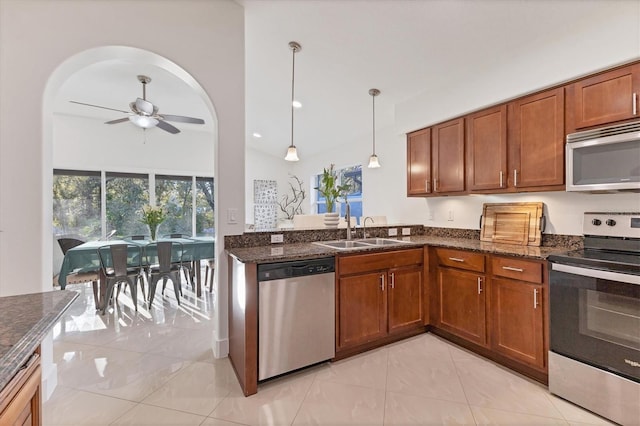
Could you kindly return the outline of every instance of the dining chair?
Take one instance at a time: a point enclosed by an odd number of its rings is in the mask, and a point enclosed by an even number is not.
[[[176,300],[180,305],[180,296],[181,292],[180,283],[180,272],[182,268],[183,245],[179,242],[167,241],[161,241],[148,244],[145,248],[145,264],[147,264],[147,270],[149,281],[149,292],[148,307],[151,308],[155,294],[158,281],[163,278],[163,292],[167,279],[170,279],[173,283]]]
[[[98,281],[99,277],[97,272],[93,271],[77,271],[66,276],[66,284],[83,284],[89,282],[93,283],[92,284],[95,306],[98,307]],[[67,236],[56,238],[63,254],[66,255],[69,250],[86,242],[83,240],[78,238]]]
[[[181,270],[184,275],[187,282],[187,285],[191,285],[193,290],[195,291],[195,284],[194,280],[195,276],[195,262],[191,253],[189,249],[185,249],[184,255],[182,261],[182,265]],[[162,238],[171,239],[186,239],[190,238],[190,235],[179,233],[164,234]]]
[[[131,236],[127,236],[123,237],[123,240],[138,241],[150,240],[150,236],[148,235],[129,235]]]
[[[98,255],[100,262],[102,273],[105,277],[106,290],[102,308],[102,314],[104,315],[113,295],[115,285],[128,284],[136,311],[138,310],[137,305],[137,284],[141,278],[142,268],[142,251],[139,246],[130,244],[113,244],[104,246],[98,248]]]
[[[215,259],[207,259],[203,262],[205,262],[205,279],[204,281],[205,285],[209,285],[209,293],[212,293],[214,277],[215,265]]]

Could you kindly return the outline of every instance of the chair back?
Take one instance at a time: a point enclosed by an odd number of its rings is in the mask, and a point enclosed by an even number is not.
[[[63,255],[67,253],[68,250],[72,248],[80,245],[84,243],[85,241],[78,239],[74,238],[62,237],[63,238],[58,238],[57,240],[62,251]]]
[[[157,265],[159,273],[167,273],[171,271],[172,264],[181,263],[184,250],[181,243],[169,241],[158,241],[160,242],[149,243],[145,248],[145,260],[148,265]]]
[[[103,273],[107,276],[126,277],[128,272],[128,267],[140,267],[141,265],[140,247],[128,244],[113,244],[98,248],[98,255]],[[111,267],[112,271],[108,271]]]
[[[124,240],[138,241],[139,240],[146,240],[150,239],[150,237],[146,235],[133,235],[129,236],[123,237]]]

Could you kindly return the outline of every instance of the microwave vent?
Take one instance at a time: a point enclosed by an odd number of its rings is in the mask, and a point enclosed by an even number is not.
[[[566,140],[567,143],[577,142],[596,139],[615,135],[640,132],[640,121],[636,121],[627,123],[595,129],[578,132],[567,135]]]

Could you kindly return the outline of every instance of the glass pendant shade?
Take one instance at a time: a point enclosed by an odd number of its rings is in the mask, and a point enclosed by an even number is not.
[[[299,161],[298,155],[297,154],[297,150],[295,146],[294,145],[290,145],[288,149],[285,158],[286,161]]]
[[[378,157],[376,154],[372,154],[369,158],[369,161],[368,168],[377,168],[381,167],[380,163],[379,162]]]
[[[130,115],[128,119],[136,125],[136,126],[147,129],[150,128],[154,127],[158,124],[158,120],[155,118],[147,116],[139,115]]]

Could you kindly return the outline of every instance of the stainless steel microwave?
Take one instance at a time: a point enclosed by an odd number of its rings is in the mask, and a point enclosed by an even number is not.
[[[591,130],[583,131],[567,135],[566,142],[566,191],[589,191],[596,192],[629,191],[640,192],[640,121],[628,123]]]

